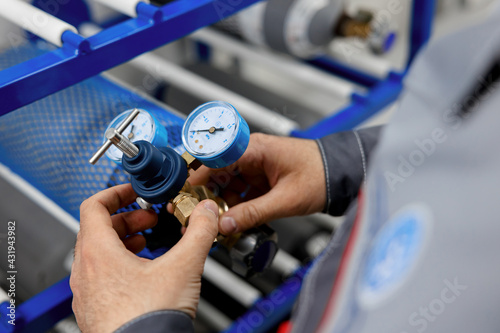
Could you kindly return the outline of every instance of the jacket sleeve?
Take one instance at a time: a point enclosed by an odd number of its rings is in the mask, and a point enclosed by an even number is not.
[[[335,216],[339,216],[343,215],[350,204],[357,196],[359,190],[366,176],[367,168],[371,154],[378,141],[379,136],[382,126],[377,126],[364,129],[335,133],[317,140],[318,145],[321,153],[325,169],[326,187],[326,201],[324,212]]]
[[[163,310],[161,311],[156,311],[148,313],[133,319],[116,330],[115,333],[135,333],[139,332],[150,333],[163,333],[167,332],[172,333],[194,333],[194,327],[191,319],[185,312],[170,310]]]

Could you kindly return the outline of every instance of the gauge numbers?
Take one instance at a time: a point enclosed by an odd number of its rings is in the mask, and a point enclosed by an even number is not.
[[[237,133],[238,127],[238,117],[232,109],[221,106],[217,106],[205,110],[196,115],[187,128],[187,147],[192,154],[197,155],[215,155],[222,152],[233,143]]]

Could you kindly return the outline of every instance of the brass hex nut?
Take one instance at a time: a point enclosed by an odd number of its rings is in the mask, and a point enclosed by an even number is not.
[[[195,198],[189,194],[185,193],[182,193],[175,197],[172,203],[174,211],[174,215],[179,221],[183,226],[187,227],[188,221],[189,223],[189,218],[199,201]]]

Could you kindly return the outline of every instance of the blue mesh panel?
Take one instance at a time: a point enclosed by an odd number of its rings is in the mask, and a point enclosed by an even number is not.
[[[104,157],[94,166],[87,161],[101,144],[104,131],[111,120],[125,110],[136,107],[148,110],[167,128],[170,146],[175,147],[181,144],[180,136],[183,119],[100,76],[97,76],[38,101],[4,116],[0,117],[0,162],[5,164],[32,184],[79,220],[79,205],[85,199],[103,189],[113,185],[128,182],[128,176],[122,169]],[[30,45],[14,50],[9,50],[0,55],[0,70],[37,56],[43,52]]]

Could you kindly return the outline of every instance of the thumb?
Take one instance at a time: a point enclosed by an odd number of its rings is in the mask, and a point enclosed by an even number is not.
[[[293,216],[293,203],[294,197],[290,196],[291,192],[287,193],[274,188],[269,192],[264,195],[252,200],[238,204],[230,208],[222,217],[219,224],[220,232],[225,235],[231,235],[260,225],[280,217]]]
[[[217,204],[211,200],[205,200],[200,202],[193,211],[189,219],[189,224],[184,235],[179,242],[175,245],[174,249],[182,252],[186,259],[198,260],[202,259],[204,260],[208,254],[218,233],[218,226],[219,210]]]

